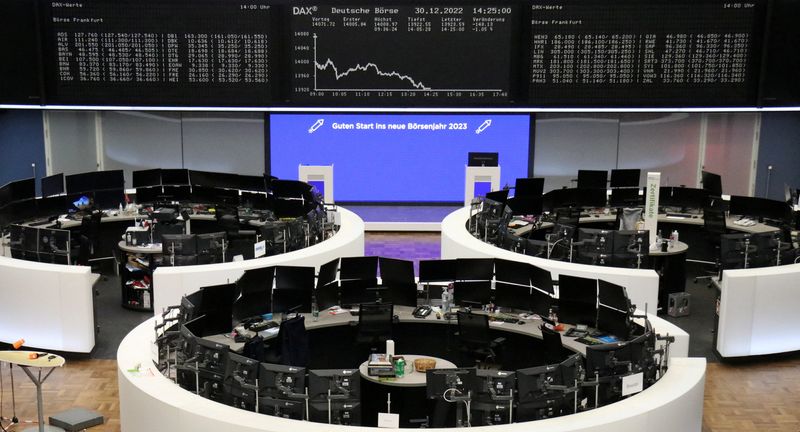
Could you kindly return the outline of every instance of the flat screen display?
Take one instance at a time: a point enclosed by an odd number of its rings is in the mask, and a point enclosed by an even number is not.
[[[463,202],[466,160],[468,152],[498,152],[501,171],[501,184],[513,185],[516,178],[528,176],[529,156],[530,117],[526,115],[501,115],[343,114],[275,114],[270,117],[270,145],[271,175],[281,178],[296,178],[298,165],[333,165],[337,202]]]

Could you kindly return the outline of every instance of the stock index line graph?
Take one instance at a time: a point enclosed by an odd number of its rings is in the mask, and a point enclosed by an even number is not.
[[[314,32],[313,39],[314,86],[313,87],[315,91],[400,91],[423,92],[450,92],[454,91],[475,92],[499,92],[503,89],[437,88],[430,87],[408,75],[395,71],[383,71],[377,63],[369,62],[363,65],[359,63],[340,72],[340,68],[335,64],[331,58],[325,56],[325,61],[321,63],[319,61],[317,43],[318,35]],[[319,87],[318,82],[318,72],[331,70],[336,81],[338,81],[349,76],[353,73],[360,72],[373,72],[375,76],[395,79],[399,82],[407,82],[412,88],[398,87],[372,88],[365,87],[353,88],[326,88],[330,86]]]

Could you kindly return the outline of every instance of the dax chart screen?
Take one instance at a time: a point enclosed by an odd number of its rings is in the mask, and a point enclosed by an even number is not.
[[[292,80],[291,99],[299,103],[355,103],[364,102],[426,104],[468,103],[503,103],[510,99],[512,65],[515,60],[513,30],[517,13],[517,6],[445,5],[438,6],[405,4],[401,5],[364,6],[316,5],[291,7]]]

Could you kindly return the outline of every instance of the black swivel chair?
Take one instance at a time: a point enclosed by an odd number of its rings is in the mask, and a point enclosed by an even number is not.
[[[304,322],[304,318],[301,314],[297,316],[283,320],[280,325],[278,334],[273,343],[265,347],[265,355],[263,361],[267,362],[293,366],[304,367],[308,366],[309,354],[309,341]]]
[[[505,339],[501,337],[494,339],[491,338],[488,316],[483,314],[474,314],[470,312],[459,311],[457,314],[459,348],[462,354],[469,358],[477,364],[481,362],[491,362],[493,363],[497,361],[497,350],[504,343]]]
[[[388,340],[392,339],[393,321],[393,304],[389,303],[363,303],[359,305],[359,319],[356,338],[357,344],[368,346],[371,352],[377,352],[376,350]]]
[[[562,347],[561,334],[558,332],[548,328],[543,325],[540,328],[542,335],[544,346],[544,356],[546,364],[557,364],[564,360],[562,353]]]
[[[102,212],[95,210],[81,219],[81,224],[78,233],[77,241],[78,245],[76,264],[81,265],[88,266],[91,259],[97,246],[102,215]]]
[[[713,256],[715,260],[712,264],[713,266],[708,275],[696,277],[694,283],[701,279],[708,279],[707,287],[711,287],[713,278],[721,275],[722,266],[721,263],[721,252],[720,248],[721,242],[721,236],[727,232],[726,223],[726,218],[724,210],[718,206],[705,206],[703,215],[704,221],[704,232],[706,243],[714,248]]]

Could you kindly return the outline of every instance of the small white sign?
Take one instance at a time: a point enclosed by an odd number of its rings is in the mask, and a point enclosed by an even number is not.
[[[623,377],[622,382],[622,396],[626,396],[630,395],[635,394],[643,390],[643,372]]]
[[[395,413],[386,413],[378,412],[378,428],[399,428],[399,414]]]
[[[254,245],[254,257],[257,258],[266,255],[266,242],[267,241],[264,240],[257,242]]]

